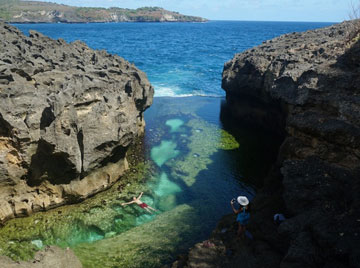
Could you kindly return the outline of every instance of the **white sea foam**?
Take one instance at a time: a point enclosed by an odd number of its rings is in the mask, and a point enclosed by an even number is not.
[[[222,95],[216,94],[206,94],[204,91],[200,90],[196,91],[192,93],[182,93],[182,90],[178,87],[174,87],[158,86],[154,85],[155,89],[155,97],[189,97],[194,96],[213,97],[223,97]]]
[[[173,87],[173,88],[168,87],[164,86],[156,86],[155,84],[155,97],[174,97],[178,95],[177,92],[181,91],[180,90],[180,88]]]

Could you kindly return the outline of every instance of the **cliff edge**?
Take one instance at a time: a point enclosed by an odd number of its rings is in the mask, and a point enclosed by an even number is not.
[[[145,74],[119,56],[109,54],[104,51],[95,51],[78,41],[69,44],[62,40],[53,40],[32,30],[27,37],[16,28],[0,22],[0,211],[0,223],[13,217],[24,216],[34,212],[81,200],[111,186],[123,173],[127,168],[126,154],[127,148],[144,130],[143,112],[151,105],[154,91]]]
[[[237,122],[245,122],[275,132],[285,138],[279,150],[278,159],[269,175],[265,180],[265,186],[258,194],[253,203],[254,212],[250,225],[254,233],[254,252],[258,259],[269,260],[266,267],[359,267],[360,259],[360,73],[360,44],[359,35],[351,35],[359,25],[359,21],[350,21],[324,28],[300,33],[287,34],[265,42],[261,45],[237,55],[224,66],[222,86],[226,92],[228,107]],[[279,212],[284,213],[287,219],[278,227],[274,225],[272,215]]]

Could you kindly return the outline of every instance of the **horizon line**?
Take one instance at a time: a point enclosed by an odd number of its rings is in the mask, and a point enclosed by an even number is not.
[[[176,23],[199,23],[220,22],[262,22],[267,23],[265,22],[274,23],[285,23],[283,22],[290,23],[324,23],[337,24],[343,22],[347,20],[341,21],[298,21],[282,20],[284,21],[276,20],[246,20],[224,19],[207,19],[207,21],[201,22],[193,21],[195,22],[189,21],[163,21],[165,22],[157,21],[129,21],[109,22],[105,21],[101,22],[9,22],[4,20],[0,20],[0,22],[3,22],[11,24],[91,24],[112,23],[157,23],[162,24],[167,23],[171,24]]]
[[[347,20],[339,21],[310,21],[312,20],[306,21],[288,20],[251,20],[233,19],[208,19],[209,23],[211,21],[227,21],[250,22],[286,22],[303,23],[341,23],[345,21]]]

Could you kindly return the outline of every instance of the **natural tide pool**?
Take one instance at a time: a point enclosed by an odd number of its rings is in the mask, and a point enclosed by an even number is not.
[[[176,256],[187,251],[189,247],[208,237],[218,221],[223,215],[231,213],[230,200],[239,195],[247,195],[251,201],[255,193],[255,189],[274,160],[276,144],[268,134],[245,127],[236,121],[234,136],[224,128],[219,116],[224,98],[197,97],[175,98],[160,97],[154,99],[154,105],[145,113],[146,129],[144,137],[128,154],[130,169],[124,177],[110,189],[78,204],[70,205],[44,212],[38,213],[26,218],[20,218],[9,221],[0,230],[0,255],[7,255],[14,259],[30,259],[33,253],[47,245],[55,245],[72,248],[85,267],[157,267],[175,260]],[[129,201],[143,191],[144,193],[142,200],[160,211],[150,215],[136,205],[121,206],[121,203]]]

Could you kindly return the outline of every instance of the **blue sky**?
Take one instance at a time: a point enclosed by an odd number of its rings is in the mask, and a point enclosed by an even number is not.
[[[44,0],[46,1],[78,6],[109,7],[114,6],[128,8],[136,8],[146,6],[159,6],[172,11],[176,11],[188,15],[192,15],[204,17],[213,20],[252,20],[275,21],[310,21],[339,22],[348,19],[348,15],[351,1],[360,2],[359,0],[100,0]]]

